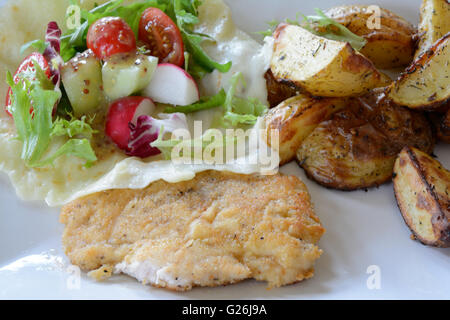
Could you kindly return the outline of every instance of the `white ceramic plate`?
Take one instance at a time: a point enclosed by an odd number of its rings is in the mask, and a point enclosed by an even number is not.
[[[203,289],[196,289],[187,293],[176,293],[141,285],[133,279],[123,276],[117,276],[104,283],[98,283],[83,275],[79,278],[64,255],[60,240],[63,228],[58,222],[58,209],[50,209],[41,204],[20,202],[5,175],[0,175],[0,298],[5,299],[206,299],[450,299],[450,249],[428,248],[410,239],[410,232],[404,223],[396,205],[392,185],[386,185],[378,189],[348,193],[327,190],[308,180],[296,164],[292,163],[283,168],[281,172],[298,175],[308,186],[318,214],[327,230],[320,243],[324,253],[317,263],[315,277],[302,283],[277,289],[266,290],[266,284],[250,281],[226,287]],[[327,8],[334,5],[354,2],[368,4],[378,4],[402,15],[416,24],[418,20],[420,0],[374,0],[370,1],[358,0],[349,1],[325,0],[308,1],[282,0],[227,0],[233,10],[235,21],[244,31],[253,32],[265,29],[265,22],[273,19],[294,18],[296,12],[313,13],[314,7]],[[450,167],[450,151],[448,146],[440,145],[435,152],[446,167]]]

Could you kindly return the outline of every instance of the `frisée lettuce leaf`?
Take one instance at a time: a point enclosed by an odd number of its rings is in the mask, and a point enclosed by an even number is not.
[[[53,111],[61,96],[60,90],[55,90],[54,86],[48,79],[45,73],[35,61],[33,71],[29,70],[25,73],[18,74],[20,80],[16,84],[10,72],[7,73],[7,82],[11,88],[12,93],[10,111],[13,117],[17,133],[17,138],[23,143],[21,157],[28,167],[43,167],[53,164],[54,160],[63,155],[73,155],[86,160],[86,164],[89,164],[97,160],[97,159],[88,139],[84,138],[71,138],[60,147],[52,154],[48,155],[48,152],[53,141],[54,136],[70,136],[75,134],[85,134],[92,131],[86,129],[87,124],[82,126],[83,130],[75,129],[80,124],[76,122],[63,123],[59,120],[53,121]]]
[[[87,121],[85,115],[80,119],[78,119],[71,117],[70,121],[64,118],[57,117],[53,124],[51,136],[66,136],[72,138],[80,135],[86,137],[87,139],[91,139],[94,133],[97,133],[97,131],[92,129],[91,125]]]
[[[201,136],[196,138],[184,140],[182,139],[164,139],[165,133],[164,127],[161,127],[158,138],[150,144],[151,147],[156,148],[160,151],[166,160],[170,160],[173,159],[173,152],[176,147],[181,151],[187,151],[189,154],[177,154],[176,157],[187,159],[193,159],[197,156],[201,156],[207,148],[225,148],[228,146],[235,145],[238,140],[236,136],[222,135],[222,139],[218,140],[214,140],[214,129],[209,129]]]
[[[226,99],[224,105],[224,114],[223,118],[225,127],[230,126],[234,127],[240,125],[254,125],[259,117],[265,114],[268,110],[267,106],[255,98],[242,98],[237,96],[236,93],[237,88],[240,82],[245,86],[246,85],[241,72],[234,74],[230,81],[230,88],[227,93]]]
[[[365,46],[367,42],[364,38],[357,35],[353,33],[348,29],[344,26],[333,19],[326,16],[321,10],[316,8],[315,10],[318,16],[304,16],[304,21],[301,25],[302,27],[315,34],[326,38],[332,40],[347,42],[356,50],[359,51]]]
[[[337,41],[348,42],[355,50],[360,51],[365,46],[367,42],[364,38],[357,35],[352,32],[347,28],[333,19],[325,15],[325,13],[316,7],[315,11],[317,15],[313,16],[306,16],[299,13],[298,12],[296,20],[286,19],[286,23],[299,26],[318,36]],[[264,36],[271,36],[279,23],[278,21],[274,20],[268,23],[270,28],[267,31],[258,32]],[[300,15],[304,20],[299,22]]]

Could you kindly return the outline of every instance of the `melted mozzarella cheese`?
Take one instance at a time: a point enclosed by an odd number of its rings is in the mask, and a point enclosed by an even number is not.
[[[233,62],[229,73],[223,74],[216,70],[205,76],[201,82],[201,86],[204,94],[209,95],[215,94],[222,88],[228,89],[231,77],[237,72],[241,72],[246,83],[245,87],[241,87],[239,94],[245,97],[249,97],[256,98],[267,104],[267,90],[264,75],[270,66],[270,59],[273,48],[273,38],[266,38],[265,45],[261,46],[257,41],[241,30],[237,28],[233,21],[230,8],[226,6],[222,0],[210,0],[207,5],[204,5],[199,8],[199,16],[201,23],[196,26],[196,31],[200,33],[205,34],[216,40],[216,42],[206,42],[204,47],[207,53],[216,60],[221,63]]]

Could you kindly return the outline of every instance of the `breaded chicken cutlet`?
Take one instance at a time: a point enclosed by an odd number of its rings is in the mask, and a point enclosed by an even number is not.
[[[313,276],[313,265],[322,253],[317,244],[325,230],[314,213],[306,187],[297,177],[280,175],[268,176],[252,176],[208,171],[197,175],[193,180],[174,184],[159,181],[142,190],[114,190],[101,192],[72,202],[63,208],[60,220],[65,226],[63,241],[66,253],[72,262],[98,279],[103,279],[114,273],[124,273],[134,277],[143,283],[174,290],[185,291],[197,286],[215,286],[235,283],[250,278],[267,281],[270,288],[295,283]]]

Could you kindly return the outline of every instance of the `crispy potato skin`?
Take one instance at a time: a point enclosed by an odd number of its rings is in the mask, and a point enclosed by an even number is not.
[[[277,81],[287,82],[303,89],[313,95],[325,97],[339,97],[358,96],[374,88],[383,87],[391,83],[390,78],[378,71],[370,60],[355,50],[347,43],[330,40],[317,36],[298,26],[281,23],[274,32],[275,43],[271,64],[271,70]]]
[[[346,109],[334,114],[331,119],[320,124],[303,142],[297,153],[297,160],[300,166],[305,169],[307,176],[320,184],[330,188],[348,191],[367,188],[380,185],[390,180],[396,156],[405,145],[414,145],[427,152],[431,152],[434,145],[433,135],[428,121],[424,115],[389,103],[382,91],[377,90],[362,97],[352,99]]]
[[[277,81],[273,75],[270,69],[269,69],[264,76],[266,80],[266,85],[268,93],[268,101],[271,108],[278,106],[282,102],[296,95],[300,94],[301,89],[288,82],[281,82]]]
[[[442,141],[450,144],[450,109],[449,109],[443,118],[440,126],[440,130],[438,132],[438,138]]]
[[[420,21],[418,30],[419,36],[419,42],[415,57],[417,58],[426,51],[438,40],[450,31],[450,3],[446,0],[423,0],[420,13]]]
[[[413,59],[415,48],[415,40],[416,30],[413,25],[403,18],[384,8],[380,8],[380,29],[373,29],[368,27],[368,22],[375,13],[368,10],[369,6],[363,5],[349,5],[347,6],[340,6],[329,9],[325,14],[332,18],[346,27],[354,33],[366,39],[367,43],[360,52],[373,62],[376,68],[387,69],[406,66],[410,64]]]
[[[279,105],[269,111],[265,118],[265,126],[267,131],[268,145],[275,146],[270,140],[271,134],[271,130],[276,130],[279,134],[279,146],[280,166],[294,160],[296,151],[300,146],[302,142],[320,123],[330,118],[336,112],[346,107],[346,99],[340,98],[316,98],[306,94],[301,94],[283,102]]]
[[[439,141],[450,144],[450,103],[448,103],[438,111],[440,112],[429,112],[428,116],[433,126],[434,131],[438,140]]]
[[[428,50],[418,57],[395,82],[390,85],[386,90],[387,96],[396,103],[413,109],[433,111],[438,109],[443,105],[450,101],[450,68],[449,64],[450,58],[450,33],[447,33],[444,37],[440,39]]]
[[[439,247],[450,247],[450,172],[444,168],[439,162],[420,150],[410,147],[405,147],[399,155],[395,163],[394,172],[395,172],[394,185],[395,194],[400,211],[406,223],[413,233],[416,239],[427,245]]]

